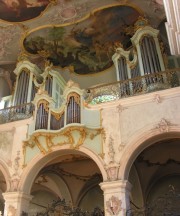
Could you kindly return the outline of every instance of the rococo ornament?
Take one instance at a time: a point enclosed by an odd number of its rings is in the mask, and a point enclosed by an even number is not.
[[[122,206],[121,208],[122,202],[122,201],[117,198],[118,197],[112,196],[111,197],[106,203],[107,210],[110,214],[111,215],[118,215],[119,212],[122,211]]]

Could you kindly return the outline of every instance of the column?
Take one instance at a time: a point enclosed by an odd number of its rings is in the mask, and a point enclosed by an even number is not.
[[[23,211],[27,213],[28,213],[29,209],[29,204],[32,197],[31,195],[20,192],[5,192],[7,193],[3,193],[3,196],[5,201],[4,216],[21,216],[21,215]]]
[[[129,199],[131,189],[131,185],[128,181],[122,180],[116,180],[118,181],[104,182],[100,183],[100,186],[101,188],[104,192],[104,206],[105,216],[114,216],[112,215],[119,216],[125,216],[129,214],[126,214],[130,208],[130,197]]]

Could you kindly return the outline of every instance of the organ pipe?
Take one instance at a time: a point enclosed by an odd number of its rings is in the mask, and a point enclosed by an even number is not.
[[[68,97],[67,113],[67,119],[66,117],[67,124],[74,123],[80,123],[80,96],[76,93],[71,93]]]
[[[40,101],[38,107],[36,117],[36,123],[35,127],[36,131],[38,129],[47,129],[48,125],[48,113],[49,107],[48,109],[49,104],[48,102],[43,100],[44,101]]]
[[[20,74],[18,79],[16,93],[14,103],[14,105],[18,105],[22,104],[27,103],[28,92],[29,82],[30,75],[29,71],[27,71],[23,70]]]
[[[156,48],[155,42],[153,38],[153,37],[148,36],[144,36],[142,39],[140,46],[141,50],[143,66],[144,70],[144,74],[150,74],[156,72],[161,71],[160,63],[159,60]]]

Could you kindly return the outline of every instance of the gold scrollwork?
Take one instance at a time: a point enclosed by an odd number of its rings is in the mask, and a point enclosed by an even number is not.
[[[49,102],[43,99],[39,101],[37,105],[37,107],[38,109],[40,105],[43,104],[43,106],[46,112],[50,111],[49,110]]]
[[[64,110],[62,112],[58,113],[51,111],[51,115],[53,115],[54,116],[56,120],[60,120],[61,118],[64,114],[65,113]]]
[[[28,74],[30,73],[30,70],[29,69],[24,67],[25,68],[22,68],[20,73],[19,73],[20,75],[23,71],[24,72]]]
[[[71,97],[74,97],[75,102],[80,106],[80,95],[75,92],[73,92],[69,94],[67,98],[67,105],[69,102]]]
[[[104,135],[105,132],[103,128],[98,129],[94,129],[97,131],[94,133],[88,133],[86,128],[85,127],[71,126],[73,127],[66,128],[56,133],[44,132],[37,132],[32,135],[29,140],[25,141],[24,142],[23,146],[24,162],[24,167],[26,166],[26,162],[25,160],[27,152],[27,148],[33,149],[33,148],[37,147],[41,153],[45,155],[46,154],[52,151],[52,148],[57,146],[70,145],[69,148],[72,149],[79,149],[79,148],[84,142],[87,137],[87,135],[90,139],[94,139],[97,135],[105,136]],[[78,132],[78,140],[75,139],[73,132]],[[44,137],[46,141],[46,143],[42,142],[42,137]],[[103,157],[104,154],[102,149],[102,151],[99,155]],[[58,142],[57,143],[57,138],[55,142],[55,140],[58,136],[58,140],[62,140]]]

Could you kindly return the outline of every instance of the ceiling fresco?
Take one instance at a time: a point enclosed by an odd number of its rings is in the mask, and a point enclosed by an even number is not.
[[[123,30],[127,25],[132,25],[139,14],[148,19],[151,26],[155,28],[159,29],[159,25],[165,18],[165,13],[163,4],[163,0],[91,0],[93,1],[85,0],[0,0],[0,68],[10,73],[13,81],[15,77],[13,71],[15,68],[20,55],[26,54],[28,59],[39,66],[43,71],[44,65],[44,60],[41,55],[36,54],[45,50],[49,55],[49,59],[57,66],[73,66],[75,74],[67,69],[62,75],[68,80],[70,76],[78,80],[91,79],[92,75],[97,74],[96,79],[92,79],[91,85],[95,85],[103,80],[105,76],[111,77],[108,72],[114,70],[111,59],[112,54],[114,54],[114,45],[121,41],[126,49],[130,44],[129,41],[130,36],[124,35]],[[58,40],[55,43],[56,32],[60,33]],[[86,74],[90,76],[77,76]],[[55,48],[49,51],[49,47]],[[33,41],[35,37],[35,46]]]
[[[38,54],[42,52],[45,52],[51,62],[56,66],[66,67],[70,65],[74,67],[74,72],[78,74],[86,74],[99,72],[109,68],[112,64],[111,56],[112,56],[114,52],[114,48],[115,44],[121,42],[125,49],[131,45],[130,40],[130,36],[124,33],[126,28],[134,23],[140,15],[138,11],[128,6],[115,6],[95,11],[90,17],[83,21],[75,23],[76,24],[65,26],[55,27],[51,27],[53,26],[41,28],[31,33],[25,38],[23,44],[26,51],[31,54]]]
[[[0,3],[0,19],[10,22],[20,22],[29,20],[34,18],[40,15],[46,8],[50,2],[49,0],[1,0]]]

